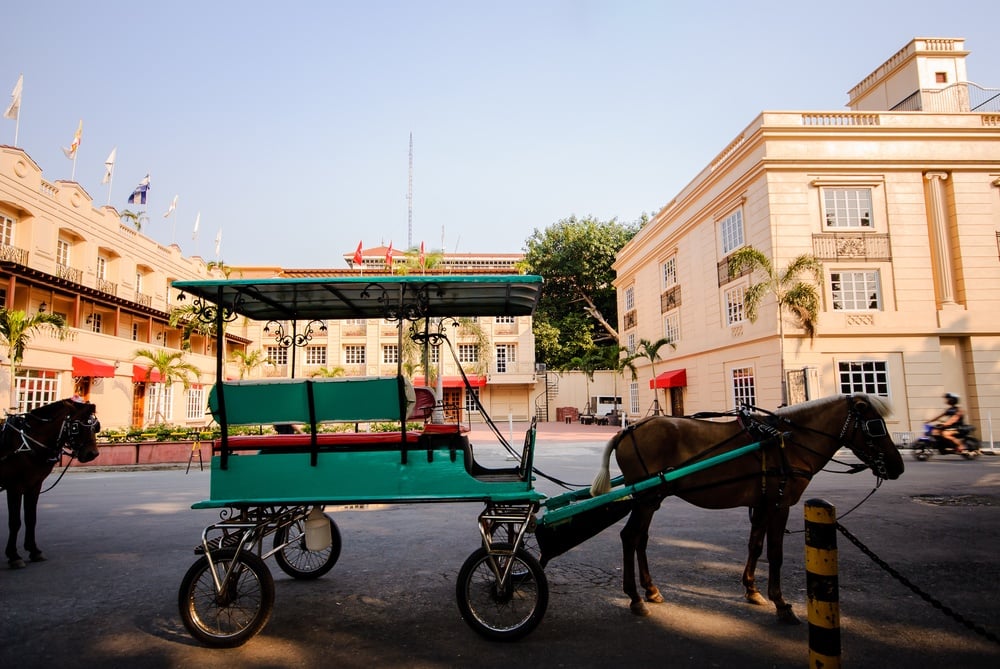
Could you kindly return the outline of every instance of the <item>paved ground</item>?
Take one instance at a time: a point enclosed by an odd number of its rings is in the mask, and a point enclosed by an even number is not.
[[[312,582],[295,581],[274,568],[277,604],[263,633],[236,650],[202,648],[187,635],[177,615],[176,592],[202,528],[218,515],[189,508],[208,493],[208,473],[174,468],[158,471],[74,471],[43,499],[39,534],[50,560],[15,572],[0,567],[0,667],[124,667],[144,669],[167,667],[447,667],[504,668],[528,666],[802,667],[807,665],[808,627],[779,625],[771,608],[744,604],[739,584],[747,533],[746,510],[704,511],[670,498],[656,517],[650,547],[651,568],[668,601],[643,620],[630,615],[620,588],[620,548],[615,527],[549,563],[550,604],[542,624],[528,637],[514,644],[493,644],[478,637],[460,620],[455,602],[455,578],[461,564],[476,546],[476,505],[439,504],[339,510],[333,514],[344,538],[343,556],[329,575]],[[1000,630],[1000,457],[984,457],[972,463],[950,455],[921,464],[907,457],[904,477],[886,484],[862,507],[841,519],[844,525],[894,568],[938,600],[996,636]],[[844,667],[916,667],[995,668],[1000,665],[1000,646],[954,621],[897,581],[840,536],[842,638]],[[539,427],[537,464],[543,470],[580,485],[590,482],[602,447],[614,428],[548,423]],[[805,496],[829,499],[842,514],[866,496],[875,482],[870,475],[846,476],[825,473],[818,476]],[[801,504],[790,522],[783,582],[786,596],[805,619]],[[489,434],[478,425],[471,433],[477,456],[490,457]],[[520,443],[524,424],[500,425],[503,434]],[[549,496],[560,492],[551,482],[539,479],[537,487]],[[766,561],[757,576],[766,582]]]

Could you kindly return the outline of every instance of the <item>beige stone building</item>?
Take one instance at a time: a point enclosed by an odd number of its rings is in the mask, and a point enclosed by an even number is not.
[[[730,409],[745,401],[767,409],[826,395],[862,391],[887,396],[895,407],[889,429],[902,433],[922,430],[922,423],[943,409],[942,393],[958,392],[971,420],[988,440],[992,417],[1000,418],[1000,92],[968,81],[963,39],[918,39],[911,41],[850,91],[849,110],[761,112],[620,252],[616,263],[620,329],[626,345],[670,336],[677,348],[661,348],[659,404],[668,414]],[[746,244],[763,252],[780,271],[799,254],[812,254],[823,262],[818,334],[812,342],[787,313],[779,315],[774,296],[766,297],[755,323],[746,318],[743,295],[753,276],[728,276],[728,256]],[[632,413],[646,414],[654,399],[648,364],[624,395]]]

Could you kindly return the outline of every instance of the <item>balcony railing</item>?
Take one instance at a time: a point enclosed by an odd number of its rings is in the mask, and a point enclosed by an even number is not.
[[[65,279],[78,284],[81,283],[82,277],[82,270],[64,265],[56,264],[56,276],[61,279]]]
[[[6,245],[0,245],[0,261],[7,262],[13,262],[23,266],[27,266],[28,260],[28,251],[14,246]]]
[[[891,261],[891,252],[889,235],[881,233],[825,233],[813,235],[813,253],[819,260],[842,260]]]
[[[142,293],[137,291],[135,294],[135,302],[143,306],[148,307],[152,306],[152,296],[148,295]]]
[[[971,82],[960,82],[941,89],[924,89],[916,91],[895,106],[891,111],[918,111],[936,113],[967,112],[986,112],[990,113],[1000,111],[1000,88],[985,88]]]
[[[663,313],[681,307],[681,289],[680,285],[676,285],[661,293],[661,299],[660,297],[661,307],[661,313]]]
[[[96,288],[100,291],[113,296],[117,295],[117,282],[112,282],[102,278],[98,278],[96,281]]]

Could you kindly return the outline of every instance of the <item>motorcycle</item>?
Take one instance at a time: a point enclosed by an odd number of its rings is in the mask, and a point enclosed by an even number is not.
[[[928,422],[925,426],[925,434],[914,443],[913,450],[914,457],[920,461],[929,460],[935,452],[942,454],[953,454],[957,453],[970,460],[980,456],[980,441],[972,434],[975,430],[974,426],[966,424],[959,425],[956,430],[957,435],[962,442],[965,450],[960,452],[956,450],[953,442],[943,436],[933,434],[938,425]]]

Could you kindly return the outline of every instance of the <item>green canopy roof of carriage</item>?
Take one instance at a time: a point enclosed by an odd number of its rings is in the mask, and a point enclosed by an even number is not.
[[[213,304],[221,305],[227,310],[255,320],[286,320],[368,318],[398,318],[400,314],[407,318],[436,317],[521,316],[533,314],[540,296],[542,277],[530,275],[407,275],[366,277],[241,279],[176,281],[172,285],[188,296],[193,295]]]

